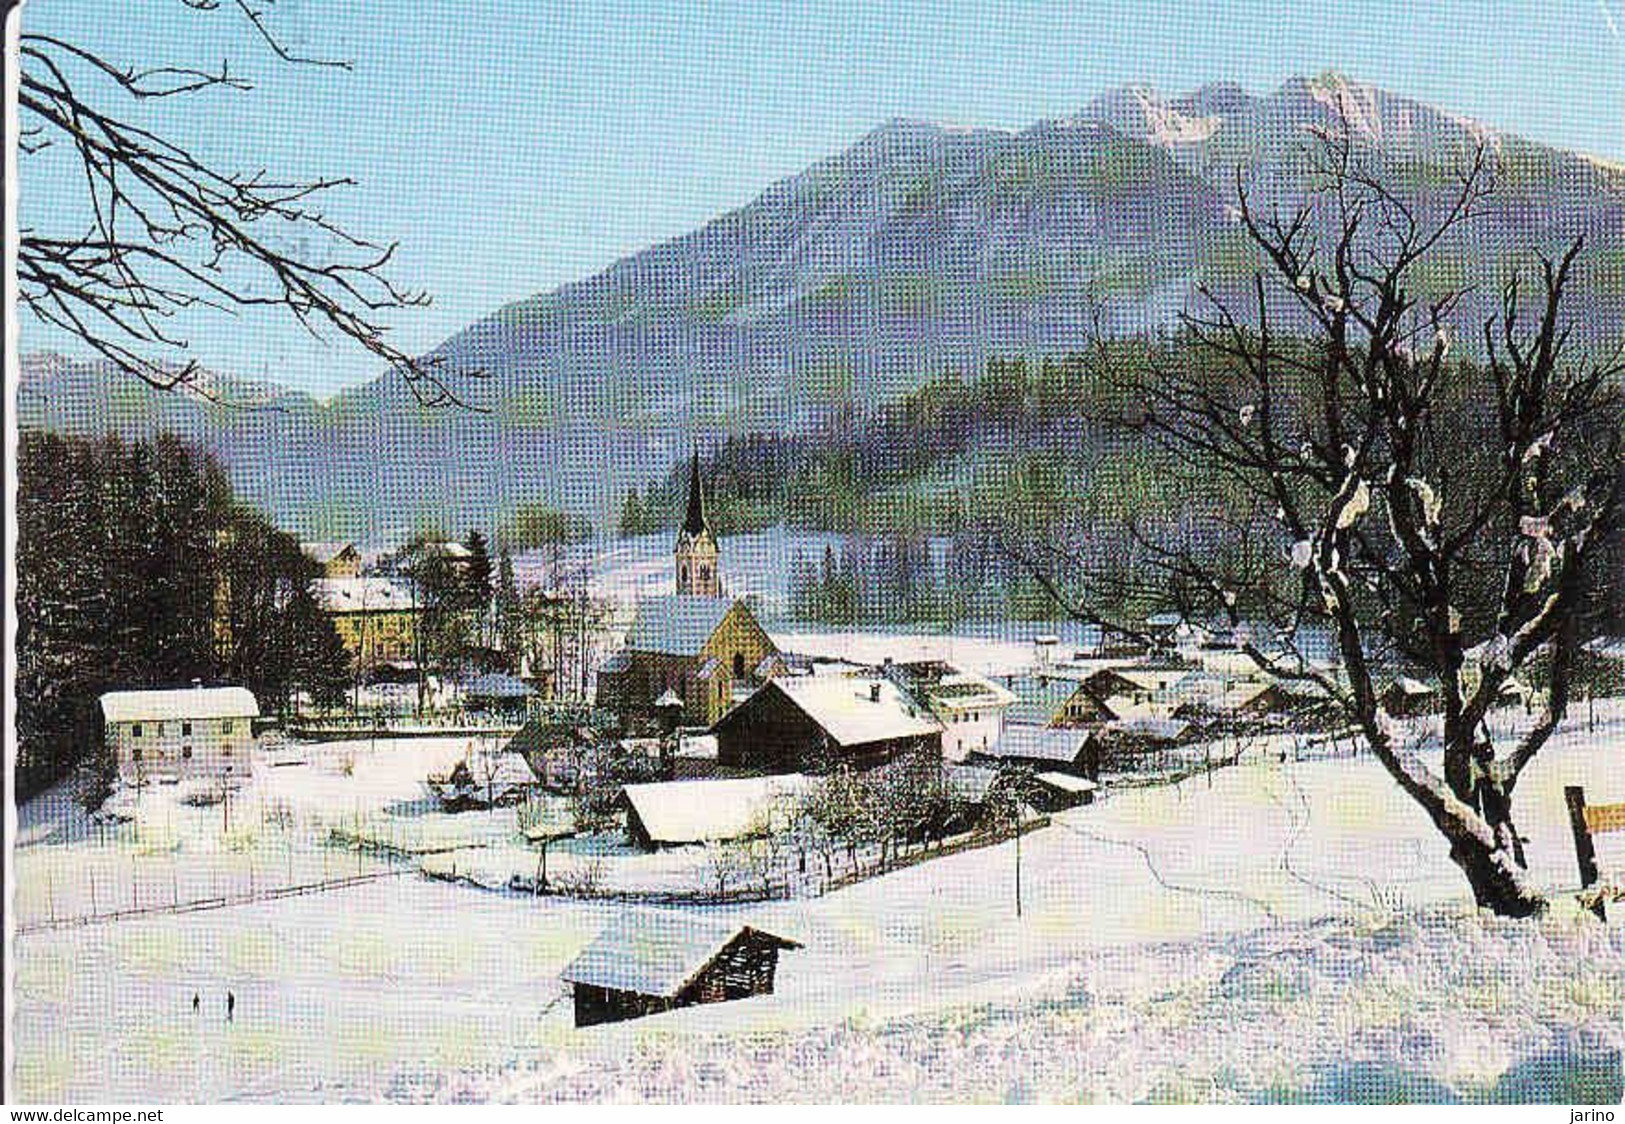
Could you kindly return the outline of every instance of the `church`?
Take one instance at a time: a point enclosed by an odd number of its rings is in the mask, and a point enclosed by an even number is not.
[[[706,518],[697,454],[692,462],[685,519],[678,532],[674,552],[676,594],[641,600],[624,646],[604,663],[597,676],[597,706],[618,715],[624,728],[651,724],[665,708],[681,704],[681,725],[710,726],[735,704],[784,668],[778,650],[744,602],[724,595],[718,544]]]

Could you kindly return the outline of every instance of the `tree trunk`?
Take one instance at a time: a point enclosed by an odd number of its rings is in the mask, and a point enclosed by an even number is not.
[[[1478,904],[1503,916],[1526,917],[1544,913],[1548,902],[1524,883],[1520,873],[1527,865],[1522,839],[1511,820],[1510,796],[1492,774],[1494,752],[1489,740],[1450,722],[1446,728],[1445,781],[1456,797],[1479,813],[1491,832],[1494,845],[1487,845],[1477,834],[1450,820],[1436,822],[1451,844],[1451,858],[1466,876]]]
[[[1507,917],[1530,917],[1544,913],[1548,904],[1544,898],[1525,883],[1519,872],[1517,857],[1505,844],[1505,837],[1510,831],[1510,820],[1504,821],[1508,833],[1496,828],[1496,843],[1490,845],[1464,825],[1447,820],[1438,824],[1451,845],[1451,859],[1466,876],[1478,905]]]

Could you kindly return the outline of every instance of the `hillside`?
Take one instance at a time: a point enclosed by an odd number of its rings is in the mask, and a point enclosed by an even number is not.
[[[1576,289],[1578,321],[1596,338],[1619,338],[1625,317],[1625,173],[1332,74],[1259,95],[1221,84],[1173,98],[1139,87],[1111,92],[1076,114],[1013,133],[897,120],[693,232],[636,254],[581,282],[507,306],[445,341],[433,354],[492,375],[478,394],[488,413],[427,413],[396,380],[382,378],[327,402],[226,380],[269,409],[229,410],[194,402],[159,402],[140,388],[109,391],[110,374],[39,356],[24,362],[23,425],[134,431],[162,425],[199,438],[222,455],[240,487],[302,533],[378,537],[423,525],[458,526],[538,500],[613,521],[626,487],[660,477],[696,440],[710,446],[721,433],[804,433],[851,406],[895,398],[944,373],[977,373],[990,355],[1061,355],[1078,343],[1090,306],[1099,304],[1108,330],[1125,335],[1172,326],[1198,284],[1233,293],[1254,265],[1232,209],[1238,176],[1261,206],[1292,206],[1316,185],[1307,154],[1312,131],[1345,124],[1356,148],[1420,214],[1445,205],[1454,168],[1481,141],[1496,158],[1498,192],[1471,228],[1436,250],[1427,280],[1441,289],[1480,285],[1461,315],[1476,317],[1516,253],[1586,234],[1590,253]]]

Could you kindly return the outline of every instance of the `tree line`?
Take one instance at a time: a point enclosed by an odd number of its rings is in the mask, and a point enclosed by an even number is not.
[[[109,690],[184,686],[195,680],[246,685],[268,712],[285,710],[296,692],[308,692],[318,703],[338,699],[348,679],[348,656],[311,590],[319,569],[292,538],[238,500],[218,463],[169,435],[139,442],[25,433],[19,445],[16,555],[18,792],[26,798],[92,757],[99,730],[98,696]]]

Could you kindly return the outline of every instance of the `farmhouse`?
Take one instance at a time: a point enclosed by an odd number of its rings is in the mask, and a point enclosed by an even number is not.
[[[1400,675],[1381,696],[1382,706],[1395,717],[1410,717],[1437,712],[1441,707],[1439,690],[1436,686],[1406,675]]]
[[[1087,727],[1113,720],[1117,715],[1114,709],[1087,684],[1072,678],[1048,675],[1006,677],[1006,686],[1015,700],[1005,713],[1005,721],[1011,724],[1039,727]]]
[[[222,778],[250,773],[253,742],[252,722],[261,713],[252,692],[240,687],[197,688],[109,692],[100,697],[105,743],[114,759],[120,778],[133,784],[154,778]]]
[[[805,776],[789,774],[772,776],[627,784],[622,791],[629,840],[645,850],[743,838],[772,829],[784,828],[798,799],[812,783]]]
[[[744,602],[723,596],[717,543],[706,520],[696,458],[692,468],[687,516],[677,537],[674,553],[676,594],[641,600],[624,646],[600,667],[597,679],[598,705],[618,716],[624,725],[647,723],[656,716],[656,701],[669,692],[682,701],[680,723],[710,726],[741,698],[784,668],[778,650]]]
[[[609,924],[562,973],[563,980],[572,986],[577,1027],[582,1027],[640,1017],[688,1006],[741,999],[773,992],[779,952],[802,947],[800,943],[757,928],[685,914],[652,911],[624,914]]]
[[[943,726],[895,685],[883,678],[808,677],[774,679],[715,724],[720,767],[770,772],[825,771],[839,764],[868,769],[919,749],[941,757]]]
[[[1006,710],[1017,701],[1014,694],[982,677],[940,661],[923,661],[893,664],[888,661],[885,669],[889,678],[932,714],[943,727],[942,750],[945,760],[962,763],[972,751],[997,743],[1002,733]]]
[[[315,595],[359,669],[366,670],[385,664],[410,663],[415,657],[418,609],[411,589],[403,583],[384,577],[337,577],[318,579],[314,584]]]

